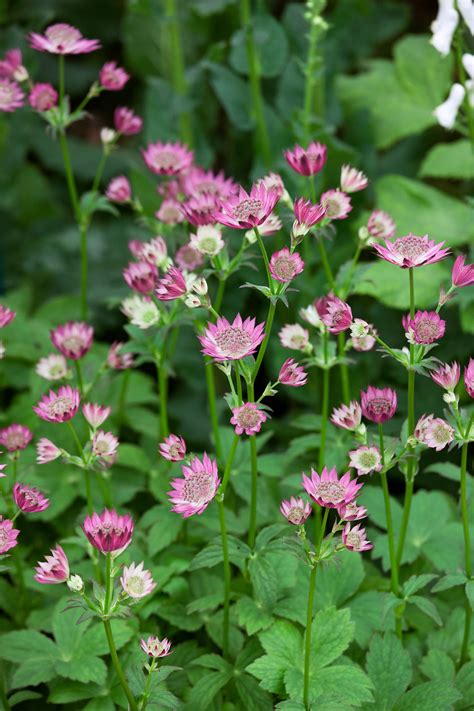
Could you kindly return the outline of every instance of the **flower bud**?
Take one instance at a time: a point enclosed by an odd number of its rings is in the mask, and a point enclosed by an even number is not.
[[[80,593],[84,590],[84,583],[81,577],[76,574],[72,574],[67,581],[67,585],[70,591]]]

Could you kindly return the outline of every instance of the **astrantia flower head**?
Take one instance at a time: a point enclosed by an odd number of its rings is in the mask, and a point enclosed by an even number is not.
[[[134,363],[134,358],[133,353],[125,352],[120,352],[125,343],[120,342],[114,342],[110,347],[107,358],[107,363],[110,368],[118,370],[124,370],[133,367]]]
[[[59,584],[67,581],[70,573],[68,560],[66,555],[61,546],[57,544],[55,548],[51,549],[51,555],[46,555],[44,561],[39,562],[35,570],[36,574],[33,579],[42,584]]]
[[[0,328],[3,328],[13,321],[17,313],[7,307],[0,304]]]
[[[124,204],[130,201],[132,194],[131,186],[129,181],[126,176],[121,175],[116,177],[111,180],[106,189],[105,196],[112,202],[119,204]]]
[[[358,492],[363,485],[355,480],[351,480],[350,476],[350,472],[347,472],[339,479],[335,468],[328,470],[325,466],[320,476],[315,470],[311,469],[311,479],[303,473],[303,486],[308,494],[318,505],[328,508],[337,508],[340,504],[352,502],[356,497]]]
[[[179,461],[183,460],[186,454],[186,443],[183,437],[173,434],[171,434],[160,443],[159,450],[161,456],[170,461]]]
[[[175,254],[175,261],[179,268],[183,270],[190,271],[196,269],[202,265],[204,260],[202,253],[190,242],[181,247]]]
[[[67,362],[63,355],[59,354],[51,354],[40,359],[36,365],[36,373],[41,377],[49,381],[54,381],[63,379],[68,376],[68,369]]]
[[[311,142],[305,150],[302,146],[296,144],[293,149],[284,152],[284,156],[291,168],[301,175],[309,176],[314,175],[322,170],[327,160],[327,146],[317,142]]]
[[[39,112],[45,112],[57,105],[58,93],[50,83],[38,83],[33,85],[28,98],[28,102],[33,109]]]
[[[20,483],[15,483],[13,490],[13,497],[18,508],[25,513],[36,513],[45,510],[49,505],[49,499],[44,496],[37,488],[28,486]]]
[[[149,656],[154,658],[158,658],[168,656],[171,652],[171,642],[167,638],[163,638],[163,640],[159,640],[159,638],[155,636],[149,636],[147,640],[143,639],[140,640],[140,645],[142,650]]]
[[[130,109],[126,107],[116,107],[114,114],[114,125],[117,132],[127,136],[138,134],[141,130],[143,125],[143,120]]]
[[[445,332],[446,322],[435,312],[417,311],[412,320],[408,314],[401,319],[409,342],[412,343],[427,345],[431,344],[442,338]]]
[[[144,569],[144,561],[137,565],[133,562],[129,566],[125,566],[120,580],[123,590],[128,596],[134,599],[140,599],[150,594],[157,585],[153,581],[150,571]]]
[[[342,504],[339,506],[337,508],[338,515],[341,520],[347,521],[351,521],[360,520],[367,517],[367,509],[363,506],[358,506],[356,501],[346,504]]]
[[[325,217],[326,209],[322,204],[314,204],[310,201],[303,198],[298,198],[294,204],[294,212],[295,220],[292,229],[292,234],[294,238],[300,238],[307,234],[311,227],[320,222]]]
[[[302,386],[306,384],[308,375],[302,366],[300,366],[293,358],[288,358],[281,367],[278,378],[279,382],[287,386],[298,387]]]
[[[18,544],[17,538],[20,532],[19,530],[13,528],[13,522],[8,519],[4,519],[0,515],[0,554],[3,554]]]
[[[349,452],[350,459],[349,466],[356,469],[358,476],[380,471],[382,467],[381,456],[380,452],[377,447],[362,446],[357,449]]]
[[[209,195],[216,199],[223,199],[237,191],[237,186],[232,179],[226,177],[222,171],[215,175],[211,170],[206,171],[200,167],[194,167],[183,175],[181,181],[183,190],[185,194],[191,197],[198,197],[202,195]]]
[[[143,157],[148,169],[157,174],[164,175],[177,175],[181,174],[191,166],[194,158],[193,152],[187,149],[188,147],[178,142],[174,143],[168,143],[156,142],[148,145],[142,152]]]
[[[422,236],[418,236],[411,234],[397,239],[393,243],[385,239],[385,246],[374,244],[373,246],[379,256],[389,262],[403,268],[412,268],[434,263],[444,259],[449,253],[449,249],[443,249],[444,241],[437,244],[426,235]]]
[[[160,319],[160,314],[156,305],[152,300],[146,297],[142,297],[135,295],[126,299],[122,302],[121,309],[124,314],[130,319],[130,323],[144,330],[158,323]]]
[[[38,464],[43,464],[48,463],[55,460],[61,456],[61,450],[52,442],[46,438],[41,438],[36,445],[37,456],[36,460]]]
[[[213,214],[216,221],[222,224],[235,229],[250,229],[262,224],[267,219],[280,198],[276,189],[267,189],[263,183],[252,185],[250,193],[248,193],[240,185],[238,193],[228,196],[215,210]]]
[[[367,229],[371,237],[378,239],[391,239],[395,234],[396,224],[392,217],[388,213],[381,210],[374,210],[369,217],[367,225]]]
[[[172,481],[173,490],[167,493],[173,505],[172,511],[179,513],[185,518],[189,517],[195,514],[202,514],[214,497],[220,484],[216,460],[210,459],[205,452],[201,461],[197,456],[192,460],[189,466],[182,465],[183,478],[177,478]]]
[[[100,42],[94,39],[90,40],[83,37],[79,30],[70,25],[62,23],[58,23],[50,26],[46,29],[44,35],[33,33],[29,35],[30,46],[38,51],[64,55],[71,54],[80,54],[89,53],[100,48]]]
[[[211,256],[215,256],[221,252],[225,245],[219,228],[214,225],[199,225],[197,228],[196,233],[190,235],[190,245],[203,255]]]
[[[466,390],[470,397],[474,399],[474,360],[472,357],[469,361],[469,365],[465,367],[464,372],[464,381]]]
[[[351,401],[349,405],[343,404],[338,408],[334,408],[332,413],[331,420],[334,425],[347,430],[354,431],[361,425],[362,411],[360,404],[356,401]]]
[[[325,217],[331,220],[340,219],[345,219],[352,209],[351,200],[349,196],[343,191],[333,189],[323,193],[321,196],[320,201],[325,210]]]
[[[97,429],[109,416],[111,412],[111,408],[106,406],[105,407],[98,404],[90,403],[85,403],[82,407],[82,412],[85,418],[88,423],[93,429]]]
[[[50,335],[53,346],[65,357],[74,360],[78,360],[84,356],[90,349],[92,345],[94,333],[93,327],[83,322],[70,322],[59,326],[50,332]]]
[[[429,372],[433,381],[443,388],[448,391],[453,391],[456,387],[459,381],[461,372],[460,364],[456,362],[449,364],[442,364],[437,370]]]
[[[362,413],[365,418],[376,423],[383,423],[394,416],[397,406],[397,396],[395,391],[389,388],[377,388],[370,385],[366,392],[361,390],[361,399]]]
[[[453,441],[454,437],[454,430],[447,422],[440,418],[436,418],[432,413],[428,415],[423,415],[418,421],[416,425],[414,435],[417,440],[430,448],[434,448],[436,451],[440,451]]]
[[[280,283],[289,283],[304,270],[304,262],[297,252],[291,253],[287,247],[284,248],[272,254],[269,264],[269,269],[272,277]]]
[[[336,334],[346,330],[352,325],[352,311],[349,305],[331,293],[328,296],[317,299],[315,306],[322,321],[325,325],[330,333]]]
[[[79,390],[68,385],[66,386],[61,386],[57,392],[50,390],[48,394],[43,396],[37,405],[32,408],[40,418],[47,421],[60,423],[68,421],[74,417],[79,407],[80,401],[80,397]]]
[[[286,324],[279,332],[280,343],[285,347],[295,350],[303,351],[307,349],[309,342],[309,331],[298,324]]]
[[[231,323],[222,317],[218,318],[216,324],[208,323],[203,336],[198,336],[203,347],[202,352],[218,361],[238,360],[254,353],[264,338],[264,329],[265,323],[255,324],[255,318],[248,318],[243,321],[239,313]]]
[[[468,286],[474,284],[474,264],[465,264],[466,257],[463,255],[459,255],[455,260],[452,271],[452,284],[458,288]]]
[[[351,528],[351,524],[347,523],[342,532],[342,540],[346,548],[351,551],[357,552],[361,552],[369,550],[373,548],[373,546],[367,539],[365,529],[358,524]]]
[[[120,517],[114,509],[110,510],[106,509],[100,515],[93,513],[91,517],[87,516],[84,522],[83,527],[84,532],[89,541],[95,548],[104,553],[122,551],[131,543],[134,528],[134,524],[132,519],[128,513]]]
[[[130,262],[127,267],[123,270],[123,276],[128,286],[137,292],[143,294],[150,294],[154,289],[156,285],[158,274],[157,269],[155,265],[145,261],[140,261],[138,262]]]
[[[244,433],[248,435],[253,435],[260,432],[261,426],[267,419],[267,416],[263,410],[255,403],[247,402],[241,406],[233,408],[232,411],[233,415],[230,421],[235,427],[235,431],[238,436]]]
[[[0,444],[4,446],[9,452],[14,452],[25,449],[30,442],[33,436],[32,432],[27,427],[20,424],[15,423],[5,428],[0,430]]]
[[[179,298],[187,293],[187,287],[185,279],[181,271],[175,267],[171,266],[163,277],[159,280],[154,293],[159,300],[164,301],[174,300]]]
[[[349,165],[345,164],[341,169],[340,184],[341,190],[347,193],[351,193],[360,191],[366,188],[368,184],[368,178],[364,173]]]
[[[112,91],[117,91],[122,89],[128,81],[130,77],[124,69],[117,66],[116,62],[112,61],[104,64],[100,71],[99,78],[100,84],[104,89]]]
[[[0,111],[10,113],[23,106],[24,94],[19,85],[15,82],[8,79],[0,79]]]
[[[300,526],[305,522],[312,512],[312,508],[309,502],[305,502],[301,497],[296,498],[292,496],[289,501],[287,500],[283,500],[280,507],[280,510],[282,514],[291,524]]]

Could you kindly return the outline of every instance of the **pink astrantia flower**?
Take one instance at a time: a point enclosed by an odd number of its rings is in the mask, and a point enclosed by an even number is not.
[[[418,421],[416,425],[414,435],[417,440],[430,448],[434,448],[436,451],[440,451],[453,441],[455,432],[453,428],[444,420],[436,417],[432,414],[427,415],[423,415]]]
[[[116,107],[114,114],[114,124],[116,131],[126,136],[129,136],[137,134],[141,131],[143,124],[141,117],[137,116],[132,110],[126,107]]]
[[[465,264],[466,257],[463,255],[459,255],[455,261],[452,270],[452,284],[458,288],[468,286],[474,284],[474,264]]]
[[[189,242],[181,247],[175,254],[175,261],[179,268],[183,270],[192,271],[199,267],[203,264],[204,259],[202,254]]]
[[[144,561],[137,565],[133,562],[129,566],[125,566],[120,580],[123,591],[130,597],[134,599],[140,599],[150,594],[156,586],[152,578],[150,571],[144,569]]]
[[[280,507],[280,510],[282,514],[291,524],[300,526],[305,522],[312,512],[312,508],[309,502],[305,502],[301,497],[296,498],[292,496],[289,501],[287,500],[283,500]]]
[[[362,413],[365,418],[376,423],[383,423],[394,416],[397,406],[397,396],[395,391],[389,388],[377,388],[370,385],[366,392],[361,391],[361,399]]]
[[[257,404],[248,402],[241,406],[233,408],[232,410],[233,416],[229,422],[235,426],[235,431],[237,435],[241,435],[245,432],[248,435],[253,435],[260,432],[262,424],[267,420],[267,416],[264,411],[261,410]]]
[[[472,357],[469,362],[468,366],[465,367],[464,372],[464,382],[466,390],[470,397],[474,399],[474,360]]]
[[[16,316],[16,312],[15,312],[7,307],[0,304],[0,328],[4,328],[13,321]]]
[[[127,285],[138,293],[147,294],[151,293],[154,289],[156,285],[158,274],[156,266],[144,261],[138,262],[130,262],[127,267],[123,270],[123,275]]]
[[[309,331],[298,324],[286,324],[279,332],[280,341],[283,346],[294,350],[304,351],[307,347],[309,343]]]
[[[13,528],[13,522],[8,519],[4,519],[0,514],[0,554],[3,554],[18,544],[17,538],[20,532],[19,530]]]
[[[114,509],[110,510],[106,509],[99,515],[94,512],[91,517],[87,516],[84,522],[83,527],[84,533],[91,544],[98,550],[105,554],[111,552],[123,551],[131,542],[134,528],[133,520],[129,514],[119,515]]]
[[[68,374],[68,369],[67,362],[64,356],[60,354],[51,354],[40,359],[36,365],[35,372],[41,377],[49,381],[54,381],[64,379]]]
[[[35,110],[39,112],[47,111],[57,105],[58,93],[50,83],[36,83],[31,90],[28,99],[30,106]]]
[[[326,211],[325,207],[321,204],[314,204],[310,201],[303,198],[298,198],[294,203],[294,212],[295,220],[292,229],[292,233],[297,237],[301,237],[307,234],[311,227],[320,222],[325,217]]]
[[[199,336],[202,347],[202,352],[218,361],[238,360],[254,353],[264,338],[264,329],[265,323],[255,324],[255,318],[247,318],[244,322],[238,313],[232,324],[223,317],[219,317],[216,324],[208,323],[203,336]]]
[[[222,224],[235,229],[251,229],[260,225],[267,219],[280,198],[276,189],[267,189],[263,183],[253,185],[249,194],[240,186],[238,193],[231,195],[217,207],[213,214],[216,221]]]
[[[210,459],[205,452],[202,461],[197,457],[192,460],[189,466],[182,465],[183,478],[175,478],[171,484],[173,488],[168,494],[170,500],[173,504],[172,511],[179,513],[185,518],[189,517],[195,514],[202,514],[214,497],[220,484],[216,460]]]
[[[8,79],[0,79],[0,111],[10,113],[23,106],[24,94],[19,85],[15,82]]]
[[[125,70],[117,65],[116,62],[112,61],[104,64],[100,71],[99,76],[100,85],[107,90],[114,91],[118,91],[122,89],[128,81],[130,77]]]
[[[21,49],[16,48],[6,51],[4,58],[0,60],[0,78],[5,79],[13,79],[17,81],[23,81],[28,78],[28,74],[26,70],[22,65],[22,54]]]
[[[431,372],[430,374],[433,381],[443,388],[449,391],[453,391],[456,387],[459,381],[461,373],[460,363],[454,362],[450,364],[443,364],[436,370]]]
[[[134,358],[133,354],[128,352],[120,353],[121,348],[125,345],[121,342],[114,342],[109,349],[107,359],[107,363],[110,368],[117,370],[124,370],[133,367],[134,363]]]
[[[350,306],[346,303],[331,293],[327,296],[317,299],[315,305],[322,322],[325,324],[329,332],[336,334],[346,330],[352,325],[352,312]]]
[[[55,348],[64,356],[73,360],[78,360],[88,353],[92,345],[94,333],[93,327],[83,322],[70,322],[59,326],[50,332],[51,341]]]
[[[326,163],[327,155],[327,149],[326,145],[316,142],[311,142],[306,149],[297,144],[290,150],[284,151],[284,156],[291,168],[301,175],[309,176],[317,173],[321,171]]]
[[[374,210],[369,217],[367,227],[369,234],[376,239],[389,239],[395,236],[396,224],[392,217],[387,213],[381,210]]]
[[[198,197],[202,195],[209,195],[217,199],[224,199],[238,190],[237,186],[232,179],[226,177],[222,171],[215,175],[211,170],[206,171],[200,167],[194,167],[183,175],[181,182],[184,193],[191,197]]]
[[[349,470],[339,479],[335,468],[328,470],[325,466],[320,476],[315,470],[311,469],[311,479],[303,473],[303,487],[311,498],[320,506],[328,508],[336,508],[343,503],[350,503],[355,499],[358,492],[363,485],[356,480],[351,480]]]
[[[351,193],[360,191],[366,188],[368,184],[368,178],[364,173],[349,165],[345,164],[341,168],[340,184],[341,190],[347,193]]]
[[[287,247],[284,248],[272,254],[269,264],[269,269],[272,277],[281,283],[289,283],[304,270],[304,262],[297,252],[291,253]]]
[[[346,504],[342,504],[339,506],[337,508],[338,515],[341,520],[347,521],[351,521],[360,520],[367,517],[367,509],[363,506],[358,506],[356,501]]]
[[[193,152],[189,150],[187,146],[178,142],[174,143],[167,143],[157,142],[148,145],[142,152],[143,157],[148,169],[157,174],[164,175],[179,175],[185,172],[192,164],[194,157]]]
[[[431,344],[442,338],[445,332],[446,322],[434,311],[429,312],[425,311],[417,311],[413,319],[408,315],[402,317],[402,323],[404,328],[409,342],[418,344],[427,345]]]
[[[42,438],[37,442],[36,447],[37,455],[36,460],[38,464],[43,464],[48,463],[55,460],[61,456],[61,450],[52,442],[46,438]]]
[[[123,204],[127,203],[131,200],[132,192],[130,182],[125,176],[121,175],[116,177],[111,180],[106,189],[105,196],[112,202],[119,204]]]
[[[325,217],[331,220],[340,219],[345,219],[352,210],[351,199],[346,193],[336,189],[332,189],[323,193],[321,196],[320,201],[325,210]]]
[[[119,443],[118,438],[110,432],[105,432],[102,430],[98,430],[94,435],[92,441],[92,453],[99,459],[102,464],[109,466],[114,463],[116,456]]]
[[[60,387],[57,393],[51,390],[49,391],[48,395],[44,395],[37,405],[32,408],[40,418],[47,421],[60,423],[68,421],[74,417],[79,407],[80,401],[80,397],[79,390],[68,385]]]
[[[159,210],[155,213],[155,217],[162,222],[169,225],[175,225],[184,221],[184,217],[182,211],[182,204],[174,198],[167,198],[163,200]]]
[[[306,384],[308,375],[302,366],[300,366],[293,358],[288,358],[281,367],[278,378],[279,382],[285,385],[295,387],[300,387]]]
[[[27,427],[20,424],[15,423],[5,428],[0,430],[0,444],[4,446],[9,452],[14,452],[25,449],[30,442],[33,436],[32,432]]]
[[[349,452],[350,459],[349,466],[356,469],[358,476],[369,474],[374,471],[379,472],[382,467],[381,454],[377,447],[362,446]]]
[[[55,548],[51,549],[51,555],[45,555],[45,561],[39,562],[35,569],[36,573],[33,579],[42,584],[59,584],[67,581],[70,573],[69,568],[69,563],[66,555],[61,546],[57,544]]]
[[[373,546],[367,539],[365,529],[358,524],[351,528],[350,523],[347,523],[342,532],[342,540],[346,548],[351,551],[357,552],[361,552],[369,550],[373,548]]]
[[[25,513],[35,513],[43,511],[49,506],[49,499],[44,496],[37,488],[24,485],[20,483],[15,483],[13,490],[13,497],[18,508]]]
[[[82,407],[82,412],[85,418],[88,423],[93,429],[97,429],[109,416],[111,412],[111,408],[102,406],[98,404],[89,403],[85,403]]]
[[[196,227],[203,225],[210,225],[216,223],[215,212],[221,202],[212,195],[204,194],[198,196],[192,197],[184,203],[177,203],[183,219],[185,219],[191,224]]]
[[[35,33],[30,33],[29,38],[30,46],[38,51],[64,55],[71,54],[80,54],[89,53],[100,48],[100,42],[97,40],[89,40],[83,37],[79,30],[67,24],[59,23],[48,27],[43,35]]]
[[[356,401],[351,401],[349,405],[343,404],[338,408],[334,408],[332,413],[331,420],[335,426],[352,431],[357,430],[361,423],[362,411],[360,404]]]
[[[161,301],[167,301],[174,300],[179,298],[187,293],[187,287],[185,279],[181,271],[175,267],[171,266],[163,277],[158,282],[154,292],[156,297]]]
[[[175,462],[183,460],[186,454],[186,443],[183,437],[173,434],[171,434],[160,443],[159,450],[161,456],[170,461],[174,461]]]
[[[373,246],[378,255],[385,260],[402,268],[412,268],[434,263],[444,259],[449,253],[449,249],[443,249],[444,241],[437,244],[428,238],[428,235],[418,236],[409,233],[408,235],[397,239],[393,242],[385,240],[385,246],[374,244]]]
[[[154,658],[158,658],[167,656],[173,652],[170,651],[171,647],[171,642],[167,638],[163,638],[163,640],[159,640],[159,638],[155,636],[149,636],[147,640],[143,639],[140,640],[140,645],[142,650],[149,656]]]

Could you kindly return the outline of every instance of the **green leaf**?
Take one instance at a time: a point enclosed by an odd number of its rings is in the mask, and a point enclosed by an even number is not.
[[[418,595],[410,596],[409,602],[417,607],[421,611],[432,619],[440,626],[443,624],[442,620],[438,611],[434,603],[426,598]]]
[[[454,663],[447,653],[441,650],[435,649],[430,649],[428,653],[421,662],[420,667],[421,670],[425,676],[434,681],[444,681],[448,686],[454,682],[455,668]]]
[[[257,52],[260,72],[263,77],[278,77],[286,66],[288,49],[288,42],[284,30],[274,17],[270,15],[257,15],[252,18],[252,28],[254,44]],[[229,57],[229,62],[234,70],[245,75],[249,74],[246,42],[247,36],[247,29],[240,29],[231,37],[231,49]]]
[[[189,696],[188,701],[191,708],[196,711],[207,711],[211,706],[213,700],[218,693],[229,681],[233,675],[233,670],[225,672],[219,671],[204,675],[193,687]]]
[[[382,637],[378,635],[372,640],[367,657],[367,671],[374,686],[374,695],[376,706],[379,711],[390,711],[394,705],[407,688],[411,680],[412,674],[412,667],[409,653],[403,647],[399,639],[394,634],[386,634]]]
[[[467,580],[465,575],[460,573],[454,573],[443,576],[433,587],[431,591],[432,593],[439,592],[464,584]]]
[[[451,711],[453,704],[461,698],[461,694],[455,688],[440,681],[432,681],[416,686],[405,694],[395,707],[393,711],[425,711]]]
[[[453,178],[456,179],[472,179],[474,176],[474,156],[472,152],[469,140],[465,139],[461,139],[447,144],[439,144],[433,147],[428,153],[423,161],[418,174],[422,177]]]
[[[327,666],[340,657],[347,648],[354,637],[355,625],[351,620],[350,610],[346,608],[341,610],[332,607],[318,612],[313,619],[313,627],[311,644],[312,646],[312,665],[315,669]]]

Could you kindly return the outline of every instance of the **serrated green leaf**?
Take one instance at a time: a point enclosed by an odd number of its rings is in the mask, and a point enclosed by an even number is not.
[[[374,697],[377,708],[381,711],[390,711],[409,685],[412,675],[412,667],[409,653],[403,647],[399,639],[394,635],[389,633],[382,637],[378,635],[372,640],[367,657],[367,671],[374,686]]]

